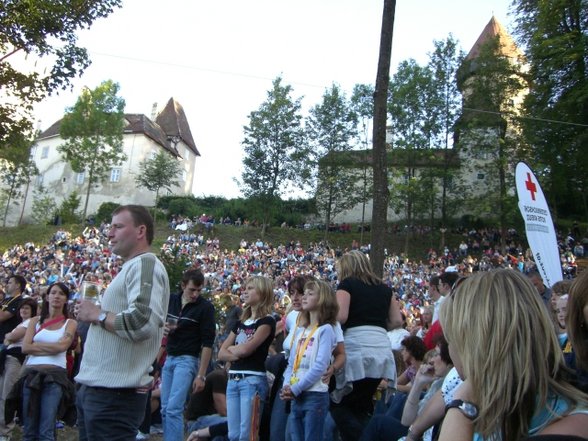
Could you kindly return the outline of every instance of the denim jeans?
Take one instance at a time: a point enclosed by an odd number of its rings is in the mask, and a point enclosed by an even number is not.
[[[282,400],[279,396],[276,396],[273,403],[271,411],[270,426],[270,437],[271,441],[286,441],[286,435],[288,416],[286,412],[286,401]]]
[[[329,411],[329,413],[326,416],[324,425],[323,436],[323,441],[339,441],[339,437],[336,425]]]
[[[292,406],[289,421],[290,432],[292,436],[292,441],[307,441],[322,440],[325,420],[329,407],[329,396],[328,392],[303,392],[298,398],[292,401]]]
[[[79,441],[135,441],[138,429],[144,416],[145,409],[148,393],[138,393],[131,389],[126,390],[120,389],[96,388],[82,385],[77,393],[76,401],[78,417],[77,422],[79,433]]]
[[[29,415],[28,409],[31,397],[31,391],[26,383],[23,386],[23,405],[24,427],[24,435],[23,439],[26,441],[55,441],[55,425],[58,408],[63,393],[62,388],[58,383],[51,383],[43,383],[38,408],[33,410],[33,414]]]
[[[364,429],[360,438],[359,441],[375,441],[396,440],[408,434],[408,427],[402,425],[400,420],[386,414],[379,414],[372,417],[367,425]]]
[[[185,405],[192,387],[192,384],[199,367],[199,358],[190,355],[170,356],[168,354],[162,372],[161,397],[161,411],[165,441],[184,441],[184,423],[183,416]]]
[[[229,441],[249,441],[251,422],[253,398],[258,394],[262,402],[260,406],[260,421],[263,407],[263,402],[267,399],[268,391],[268,385],[266,376],[264,375],[251,375],[239,380],[229,380],[227,387],[227,413],[229,436]]]
[[[198,418],[197,420],[188,422],[186,431],[188,435],[189,434],[194,431],[212,426],[218,424],[222,423],[227,421],[227,418],[217,414],[213,414],[211,415],[205,415]],[[218,436],[211,439],[211,441],[227,441],[229,437],[225,436]]]

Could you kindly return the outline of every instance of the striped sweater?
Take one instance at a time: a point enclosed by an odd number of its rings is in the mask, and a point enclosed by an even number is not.
[[[105,311],[116,313],[115,324],[115,333],[102,329],[99,325],[91,324],[86,341],[80,371],[75,380],[79,383],[91,386],[114,388],[129,388],[145,386],[152,380],[148,373],[160,347],[170,294],[168,277],[164,266],[153,253],[143,253],[127,261],[104,293],[101,307]]]

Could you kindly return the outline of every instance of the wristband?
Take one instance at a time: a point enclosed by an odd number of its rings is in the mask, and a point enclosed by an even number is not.
[[[206,380],[205,376],[201,375],[197,375],[197,377],[195,378],[200,379],[204,382],[206,381]]]

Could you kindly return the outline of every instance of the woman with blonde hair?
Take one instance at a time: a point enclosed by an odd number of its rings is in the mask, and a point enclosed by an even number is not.
[[[228,436],[231,441],[244,441],[257,436],[257,427],[252,427],[252,418],[258,422],[262,414],[256,416],[254,404],[259,396],[260,402],[265,402],[268,395],[268,386],[265,365],[268,351],[275,334],[276,322],[271,314],[274,300],[273,281],[268,278],[260,276],[253,276],[247,280],[243,296],[244,308],[240,319],[233,327],[229,335],[222,345],[218,355],[219,360],[231,363],[228,375],[229,379],[226,392],[227,408]],[[261,403],[260,412],[264,408]]]
[[[351,440],[355,441],[359,438],[373,411],[373,396],[382,378],[396,380],[396,367],[387,334],[387,330],[400,326],[402,322],[398,303],[390,290],[374,273],[367,257],[362,251],[354,250],[345,254],[337,261],[336,266],[339,283],[336,293],[339,310],[337,318],[343,327],[345,344],[346,360],[344,369],[336,374],[337,388],[331,395],[332,402],[331,412],[343,441]]]
[[[551,320],[542,300],[528,279],[516,271],[504,269],[473,275],[464,280],[445,301],[441,308],[440,318],[454,364],[464,382],[456,391],[451,402],[446,407],[446,413],[439,441],[452,441],[471,440],[475,432],[477,439],[513,441],[532,435],[576,435],[588,437],[588,397],[570,384],[562,353]]]
[[[588,371],[588,270],[584,270],[574,281],[570,289],[567,307],[567,332],[576,356],[576,366]]]

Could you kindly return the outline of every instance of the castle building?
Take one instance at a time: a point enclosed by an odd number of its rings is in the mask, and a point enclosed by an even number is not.
[[[112,168],[104,181],[94,185],[90,192],[88,208],[88,215],[95,213],[103,202],[112,202],[121,204],[139,204],[152,207],[155,203],[155,193],[137,186],[136,180],[141,162],[152,158],[160,151],[166,152],[181,162],[181,176],[178,176],[179,185],[171,193],[181,195],[191,195],[196,169],[196,159],[200,154],[195,143],[183,107],[171,97],[164,108],[150,119],[145,114],[124,114],[125,123],[123,139],[123,151],[127,159],[120,165]],[[39,135],[36,143],[31,152],[31,156],[40,172],[27,186],[23,216],[23,223],[31,221],[34,189],[42,185],[55,200],[56,208],[75,191],[81,196],[83,205],[88,182],[84,173],[75,173],[57,150],[64,140],[59,136],[61,119]],[[7,225],[17,225],[23,207],[13,207],[7,218]]]
[[[486,83],[492,83],[495,78],[487,78],[480,72],[485,72],[480,63],[483,57],[484,48],[493,45],[494,54],[514,67],[513,71],[526,72],[526,66],[524,56],[504,27],[493,16],[467,55],[461,67],[456,80],[462,96],[462,107],[460,116],[454,128],[453,137],[454,141],[453,148],[409,149],[395,149],[392,140],[391,128],[388,129],[387,140],[388,149],[389,185],[393,193],[394,186],[406,183],[408,179],[422,177],[425,171],[449,169],[452,175],[447,190],[448,195],[459,198],[458,192],[463,192],[463,187],[473,189],[471,200],[476,198],[484,199],[497,184],[492,177],[492,165],[496,162],[499,149],[505,139],[511,139],[516,133],[516,125],[503,116],[507,113],[517,115],[528,89],[524,87],[514,88],[510,95],[502,97],[493,104],[492,112],[485,112],[488,108],[487,103],[473,102],[474,98],[479,98],[480,94],[473,94],[473,88]],[[369,193],[364,201],[357,204],[352,208],[341,212],[332,221],[342,223],[370,222],[373,203]],[[364,174],[371,183],[371,150],[348,152],[349,166],[354,168],[358,174]],[[388,221],[406,220],[405,211],[390,207],[388,211]],[[457,204],[457,208],[447,214],[454,218],[469,214],[469,206]],[[441,194],[439,180],[431,187],[431,193]],[[419,213],[422,220],[428,219],[431,213]],[[438,204],[434,214],[438,219],[441,213]],[[477,125],[471,123],[475,118]],[[516,158],[507,158],[513,162]],[[514,192],[514,181],[513,188],[508,193]],[[485,114],[485,118],[478,117]],[[491,208],[489,214],[493,214]]]

